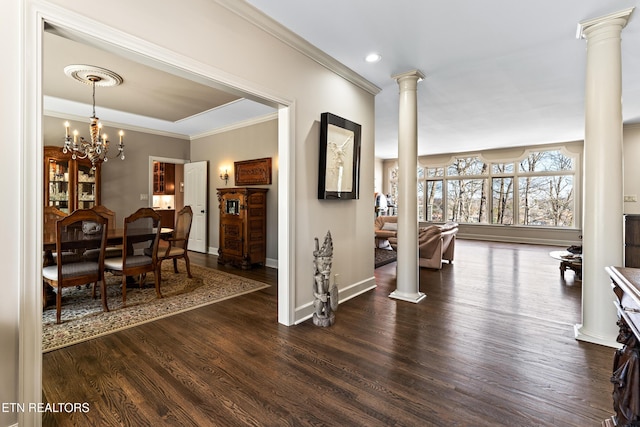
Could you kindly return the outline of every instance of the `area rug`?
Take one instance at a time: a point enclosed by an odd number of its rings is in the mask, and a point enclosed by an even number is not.
[[[375,268],[377,268],[395,261],[397,260],[397,255],[396,251],[392,250],[383,249],[375,248]]]
[[[55,324],[56,313],[55,304],[46,308],[43,312],[43,352],[47,352],[138,325],[269,287],[267,284],[237,276],[221,271],[191,264],[192,280],[187,277],[184,262],[179,262],[178,266],[180,273],[175,275],[171,261],[162,265],[162,281],[161,290],[164,298],[157,300],[152,273],[147,275],[145,286],[141,290],[137,284],[127,288],[127,307],[122,307],[121,278],[107,273],[107,297],[109,312],[103,312],[99,295],[92,300],[90,287],[68,288],[63,289],[62,316],[62,324]]]

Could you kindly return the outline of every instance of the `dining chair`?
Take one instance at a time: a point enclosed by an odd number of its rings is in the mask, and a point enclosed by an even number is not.
[[[116,217],[115,212],[109,209],[103,205],[94,205],[91,209],[107,219],[108,221],[108,230],[115,230],[117,226]],[[122,257],[122,245],[108,245],[105,249],[105,258]],[[84,256],[90,257],[94,257],[97,255],[91,251],[87,251]]]
[[[103,309],[105,311],[109,311],[107,304],[104,280],[104,250],[106,242],[107,220],[95,212],[88,209],[80,209],[56,222],[56,244],[57,264],[43,267],[43,278],[45,282],[56,290],[56,323],[61,324],[62,289],[66,287],[78,286],[83,284],[100,283]],[[99,249],[98,260],[89,260],[81,256],[72,257],[62,256],[66,253],[81,254],[88,249]]]
[[[55,238],[56,232],[56,225],[57,221],[69,215],[54,206],[45,206],[43,213],[43,232],[46,239],[50,238]],[[48,251],[43,252],[43,266],[51,265],[57,262],[57,253]],[[78,258],[76,251],[66,251],[62,256],[69,258]]]
[[[190,261],[188,255],[188,244],[193,215],[192,210],[190,206],[186,206],[177,213],[175,228],[171,237],[167,239],[162,239],[168,242],[168,246],[159,251],[158,270],[158,276],[161,276],[161,262],[168,259],[173,259],[174,273],[179,273],[177,266],[177,259],[182,258],[185,260],[188,278],[192,278],[190,267]]]
[[[105,270],[117,273],[122,275],[122,286],[123,306],[126,305],[126,298],[127,276],[138,276],[138,283],[141,288],[148,272],[156,272],[157,263],[157,255],[160,232],[160,215],[151,208],[140,208],[134,213],[124,219],[123,249],[121,257],[105,259]],[[158,274],[153,274],[157,298],[162,298],[160,287],[160,278]]]

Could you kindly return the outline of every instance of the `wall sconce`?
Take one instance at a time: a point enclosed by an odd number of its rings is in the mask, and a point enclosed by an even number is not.
[[[225,185],[229,184],[228,183],[229,177],[228,170],[226,169],[221,169],[220,178],[220,179],[225,181]]]

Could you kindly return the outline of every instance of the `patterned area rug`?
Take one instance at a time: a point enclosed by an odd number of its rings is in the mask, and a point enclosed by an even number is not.
[[[395,261],[397,260],[397,253],[393,250],[389,250],[385,249],[375,248],[375,268],[377,268]]]
[[[137,284],[127,288],[127,307],[122,307],[121,278],[107,273],[107,298],[110,312],[103,313],[99,295],[92,300],[90,287],[68,288],[63,289],[62,312],[62,323],[58,325],[55,321],[56,313],[55,304],[46,308],[43,313],[43,352],[47,352],[168,316],[269,287],[269,285],[220,271],[191,264],[192,280],[187,277],[184,261],[179,261],[178,266],[180,273],[175,275],[172,262],[164,262],[162,268],[162,281],[161,290],[164,298],[156,299],[153,274],[147,274],[146,283],[141,290]]]

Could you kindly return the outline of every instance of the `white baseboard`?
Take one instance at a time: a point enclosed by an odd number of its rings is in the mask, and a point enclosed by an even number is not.
[[[375,282],[375,276],[339,289],[339,303],[341,304],[355,297],[371,290],[377,286]],[[299,324],[307,320],[312,317],[314,312],[313,301],[312,301],[295,309],[295,319],[294,324]]]

